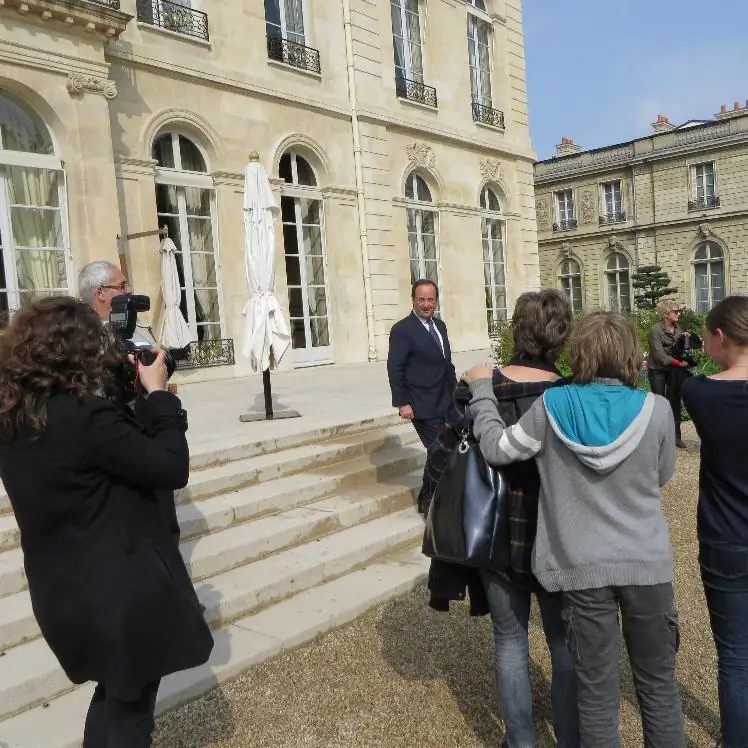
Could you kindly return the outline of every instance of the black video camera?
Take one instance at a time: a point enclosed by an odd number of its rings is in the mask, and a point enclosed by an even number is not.
[[[672,351],[672,356],[680,361],[684,361],[688,364],[688,368],[697,367],[698,363],[693,352],[701,349],[703,344],[701,338],[691,331],[689,334],[681,333],[674,345]]]
[[[150,310],[150,298],[145,295],[128,294],[112,297],[109,326],[127,353],[136,358],[142,365],[149,366],[155,361],[157,353],[150,346],[144,347],[137,344],[132,339],[137,327],[137,312],[145,312]],[[125,369],[123,385],[126,393],[126,400],[134,399],[138,392],[137,372],[134,366],[128,364]],[[176,361],[184,358],[184,350],[166,350],[165,363],[169,379],[173,374],[176,368]]]

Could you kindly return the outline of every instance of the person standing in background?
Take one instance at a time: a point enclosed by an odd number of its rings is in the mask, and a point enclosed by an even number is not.
[[[748,421],[748,296],[730,296],[717,304],[707,315],[705,349],[722,371],[709,377],[702,375],[689,378],[683,385],[683,399],[701,440],[701,456],[697,526],[700,567],[718,660],[718,690],[721,720],[722,745],[731,748],[748,745],[746,730],[748,723],[748,548],[748,463],[745,456],[745,426]]]
[[[436,440],[443,426],[457,383],[446,326],[443,321],[434,317],[438,302],[439,294],[436,284],[428,280],[417,280],[412,287],[412,313],[392,326],[390,333],[387,367],[393,407],[397,408],[401,418],[412,422],[424,447],[428,450]],[[425,478],[417,501],[418,511],[425,514],[431,497],[426,492],[427,482]]]
[[[681,426],[681,389],[688,362],[673,358],[673,348],[681,333],[678,323],[681,312],[679,304],[674,299],[660,301],[657,308],[661,320],[654,324],[649,332],[648,339],[649,356],[648,373],[651,391],[667,398],[672,410],[675,425],[676,447],[686,449],[686,444],[682,441]]]

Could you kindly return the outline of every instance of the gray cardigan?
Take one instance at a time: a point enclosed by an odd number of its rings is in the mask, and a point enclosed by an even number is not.
[[[673,334],[667,330],[663,321],[659,321],[651,327],[648,335],[649,357],[649,368],[656,370],[665,370],[672,366],[672,362],[673,358],[672,353],[673,347],[681,332],[677,325]]]
[[[499,415],[490,380],[479,380],[471,384],[474,431],[484,457],[495,466],[535,458],[541,480],[537,535],[533,552],[533,573],[547,591],[576,590],[609,586],[646,585],[673,582],[673,568],[668,526],[661,507],[660,487],[673,476],[675,457],[673,418],[668,401],[658,395],[644,395],[613,381],[602,381],[598,389],[580,390],[586,385],[569,385],[546,392],[514,426],[507,428]],[[569,424],[584,427],[585,420],[595,427],[611,422],[619,435],[601,446],[587,446],[568,434]],[[597,394],[622,405],[591,411],[585,397]],[[631,419],[620,412],[633,397]],[[551,414],[547,405],[551,399],[560,404]],[[571,403],[566,414],[563,410],[567,401]]]

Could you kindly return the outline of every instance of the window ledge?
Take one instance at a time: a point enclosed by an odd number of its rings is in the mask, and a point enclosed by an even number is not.
[[[285,63],[280,61],[267,58],[268,65],[299,74],[321,81],[322,79],[322,74]]]
[[[201,39],[197,37],[169,30],[156,25],[147,23],[142,21],[138,21],[137,25],[139,29],[145,29],[152,32],[185,41],[212,50],[212,41]]]
[[[484,123],[476,120],[474,120],[474,124],[479,127],[504,134],[505,134],[507,128]]]
[[[438,113],[438,107],[435,107],[415,101],[403,97],[397,96],[397,100],[404,104],[422,109],[434,113]]]

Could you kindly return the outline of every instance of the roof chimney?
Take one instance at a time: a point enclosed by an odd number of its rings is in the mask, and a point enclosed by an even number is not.
[[[561,143],[556,146],[557,156],[565,156],[579,153],[582,150],[580,146],[576,145],[572,139],[564,137],[561,141]]]
[[[745,105],[741,105],[741,101],[735,101],[732,109],[729,109],[727,105],[722,105],[719,113],[715,115],[715,119],[720,120],[729,119],[738,116],[748,115],[748,101],[745,102]]]
[[[656,122],[651,125],[652,129],[654,130],[655,134],[659,134],[671,131],[676,127],[670,123],[668,117],[662,115],[658,115]]]

